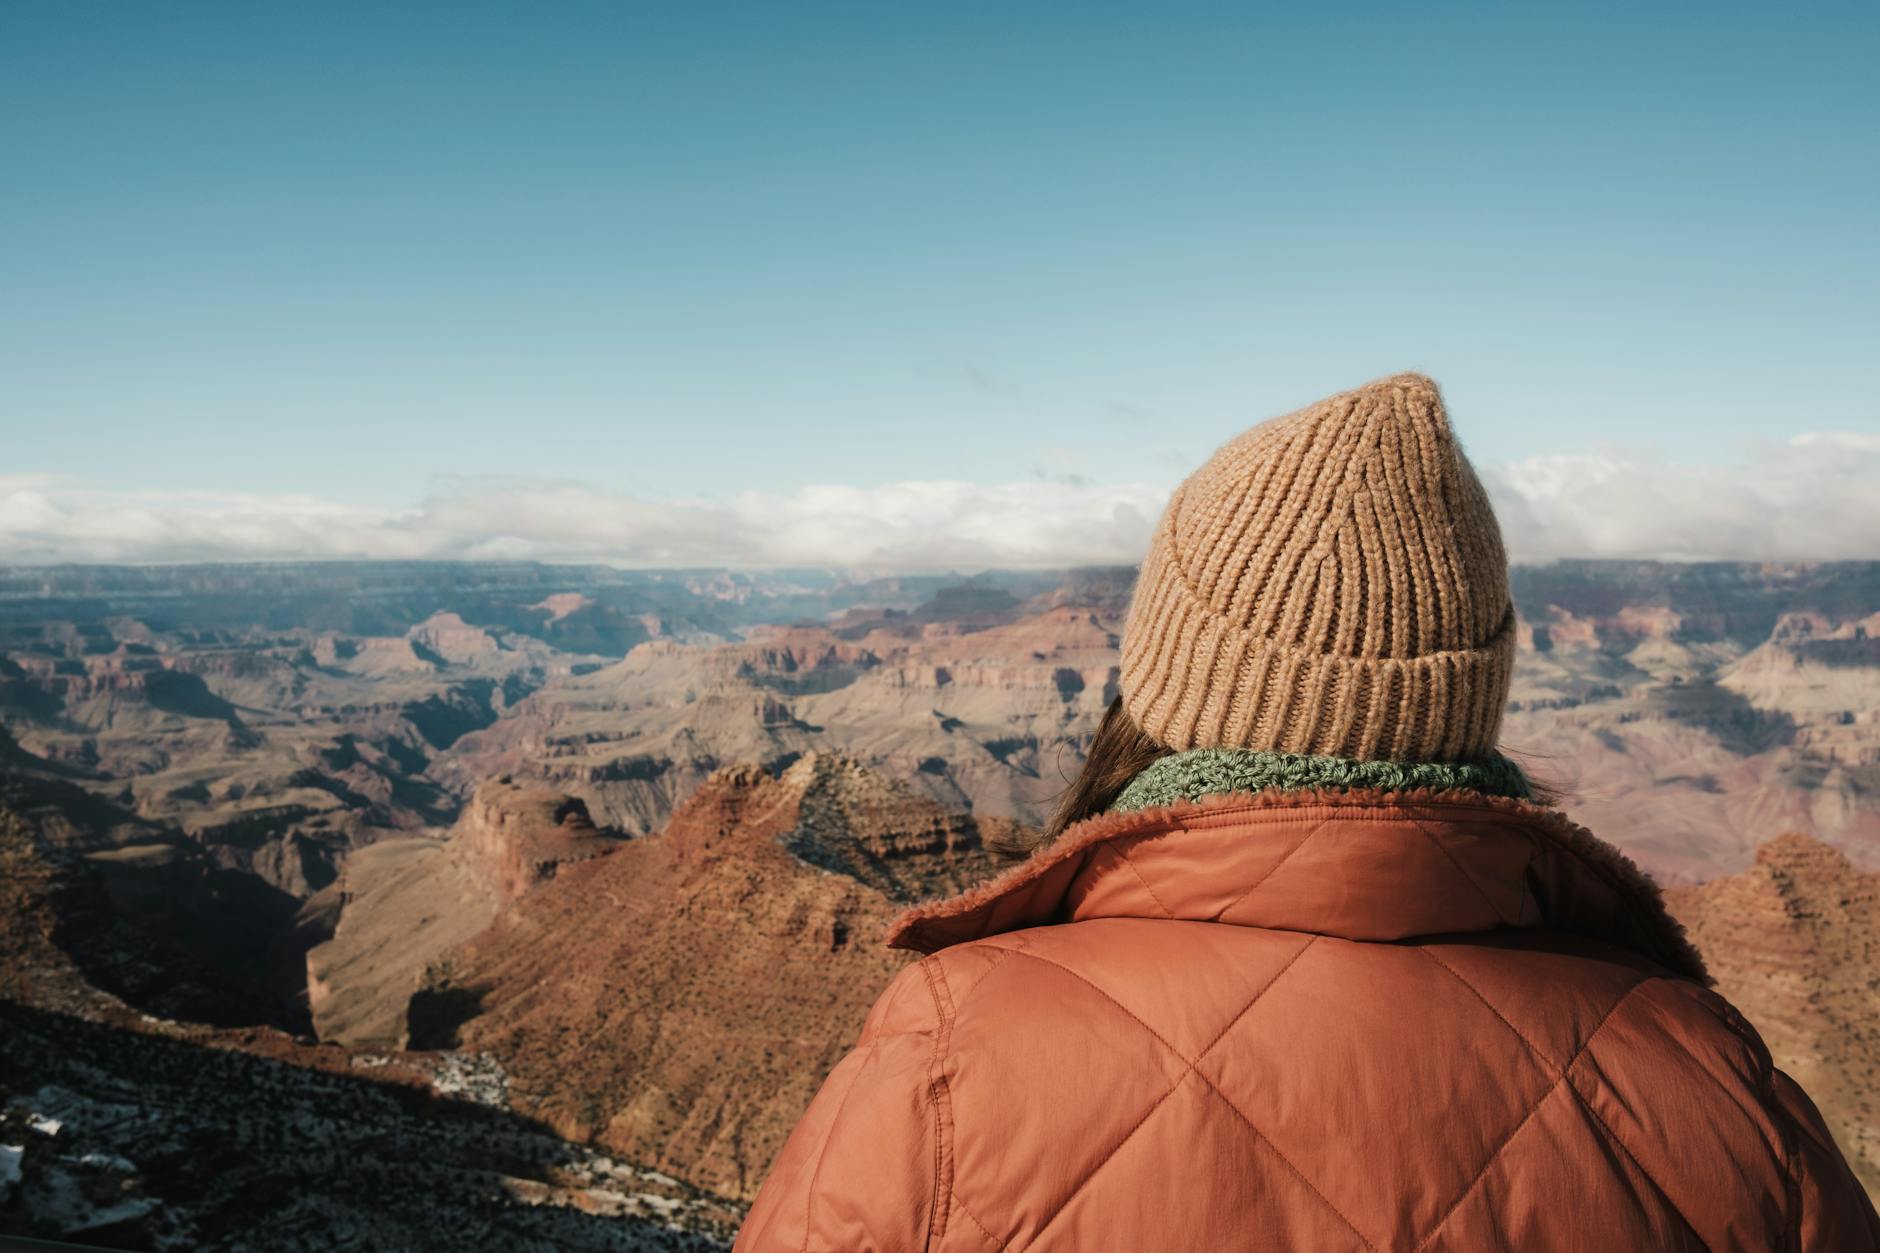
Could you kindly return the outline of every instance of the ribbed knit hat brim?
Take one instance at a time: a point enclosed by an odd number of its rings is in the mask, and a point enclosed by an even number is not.
[[[1515,629],[1502,541],[1488,499],[1453,437],[1436,386],[1423,376],[1400,374],[1258,426],[1224,447],[1173,494],[1145,559],[1124,632],[1121,685],[1126,708],[1143,730],[1170,748],[1224,747],[1397,761],[1459,760],[1486,756],[1496,745],[1512,667]]]

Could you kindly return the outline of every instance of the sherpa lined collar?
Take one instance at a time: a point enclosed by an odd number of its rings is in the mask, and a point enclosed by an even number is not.
[[[1253,926],[1373,941],[1510,928],[1547,928],[1625,946],[1682,975],[1708,983],[1702,960],[1664,909],[1657,886],[1624,855],[1559,814],[1519,800],[1459,791],[1355,792],[1266,792],[1090,818],[1013,870],[962,895],[906,910],[890,928],[889,945],[926,952],[1016,929],[1103,917],[1141,917]]]
[[[1110,807],[1111,812],[1140,810],[1233,793],[1257,793],[1267,789],[1344,791],[1361,788],[1394,793],[1425,789],[1438,791],[1459,790],[1526,799],[1531,795],[1527,778],[1516,763],[1498,754],[1465,762],[1417,762],[1361,761],[1336,757],[1225,748],[1202,748],[1167,755],[1150,764],[1130,781]]]

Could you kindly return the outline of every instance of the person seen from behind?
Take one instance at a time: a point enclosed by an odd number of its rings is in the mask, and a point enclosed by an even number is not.
[[[1079,777],[1027,860],[986,886],[903,914],[889,942],[920,955],[890,984],[781,1152],[736,1243],[740,1253],[774,1250],[1522,1250],[1786,1250],[1833,1253],[1880,1249],[1880,1221],[1812,1103],[1711,981],[1650,880],[1619,852],[1540,803],[1546,799],[1497,745],[1515,651],[1516,622],[1500,528],[1429,378],[1389,377],[1256,427],[1224,446],[1173,494],[1143,564],[1123,634],[1120,684]]]

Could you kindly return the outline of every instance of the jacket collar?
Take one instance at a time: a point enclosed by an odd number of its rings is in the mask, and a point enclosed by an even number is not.
[[[1164,918],[1302,931],[1355,940],[1384,941],[1512,927],[1565,931],[1631,948],[1678,974],[1709,983],[1702,960],[1663,905],[1657,886],[1624,855],[1563,816],[1527,802],[1461,791],[1391,793],[1360,791],[1240,794],[1088,819],[1009,872],[962,895],[918,906],[903,913],[890,928],[888,944],[925,953],[1010,930],[1106,917]]]

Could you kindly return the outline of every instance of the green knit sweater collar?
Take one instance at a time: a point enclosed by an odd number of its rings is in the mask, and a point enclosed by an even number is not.
[[[1390,792],[1420,789],[1473,791],[1496,796],[1526,798],[1531,794],[1526,777],[1515,763],[1497,754],[1477,761],[1435,763],[1371,761],[1260,751],[1202,748],[1165,756],[1149,766],[1128,783],[1109,809],[1113,812],[1135,811],[1223,794],[1267,790],[1344,790],[1367,788]]]

